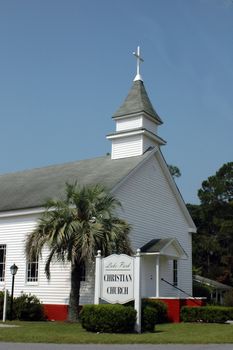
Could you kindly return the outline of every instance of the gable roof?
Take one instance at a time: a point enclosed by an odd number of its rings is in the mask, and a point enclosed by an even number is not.
[[[152,118],[156,120],[158,124],[162,124],[163,123],[161,119],[156,112],[153,107],[148,96],[143,83],[140,79],[136,81],[135,80],[128,95],[123,103],[113,116],[113,118],[115,118],[123,116],[127,116],[132,114],[144,112],[151,116]]]
[[[172,258],[182,259],[186,259],[188,256],[176,238],[167,238],[163,239],[153,239],[140,248],[141,249],[141,253],[156,254],[168,256]]]
[[[152,151],[148,151],[141,156],[112,160],[110,156],[106,156],[97,158],[56,165],[19,172],[0,175],[0,212],[23,209],[42,207],[48,198],[64,198],[65,182],[73,183],[77,181],[79,185],[103,184],[106,188],[110,190],[118,184],[125,177],[141,162],[150,155]]]

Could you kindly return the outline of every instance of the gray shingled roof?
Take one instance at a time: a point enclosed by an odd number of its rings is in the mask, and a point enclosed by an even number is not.
[[[210,278],[203,277],[199,275],[194,275],[193,278],[193,280],[201,284],[203,284],[212,287],[213,289],[224,290],[231,290],[233,289],[232,287],[219,282],[214,280],[208,279]]]
[[[13,173],[0,175],[0,211],[4,211],[31,208],[39,207],[43,206],[46,200],[50,198],[62,198],[64,195],[65,182],[74,183],[76,180],[80,185],[95,184],[99,183],[103,184],[106,188],[111,189],[116,185],[136,167],[150,152],[147,152],[142,156],[113,160],[108,156],[62,164]]]
[[[163,239],[154,239],[150,241],[140,248],[142,253],[149,252],[160,252],[169,242],[173,241],[173,238],[167,238]]]
[[[133,85],[128,95],[123,103],[113,116],[113,118],[119,117],[121,116],[125,116],[141,112],[145,112],[147,113],[152,117],[160,124],[162,124],[162,120],[161,119],[156,112],[153,107],[148,96],[143,83],[141,80],[136,80],[138,81],[134,81]]]

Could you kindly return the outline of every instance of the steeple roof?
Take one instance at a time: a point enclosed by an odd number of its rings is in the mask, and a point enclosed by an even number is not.
[[[155,120],[158,124],[162,124],[163,123],[161,119],[156,112],[153,107],[148,96],[142,80],[137,80],[133,82],[133,84],[131,90],[130,90],[128,95],[123,103],[113,116],[113,118],[121,117],[134,114],[143,112],[147,113],[150,117],[154,118]]]

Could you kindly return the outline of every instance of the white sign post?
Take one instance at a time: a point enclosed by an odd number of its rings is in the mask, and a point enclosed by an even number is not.
[[[102,251],[98,250],[95,263],[95,289],[94,302],[95,304],[99,304],[100,297],[101,293],[101,282],[100,284],[101,278],[101,265],[102,261],[101,252]]]
[[[7,304],[7,294],[6,283],[5,281],[4,291],[4,295],[3,310],[3,320],[1,321],[5,322],[6,320]]]
[[[135,310],[137,311],[136,330],[139,333],[141,333],[141,254],[140,249],[137,249],[137,253],[135,259]]]
[[[99,304],[101,298],[102,299],[112,304],[116,303],[123,304],[135,299],[135,310],[137,311],[136,332],[141,333],[141,303],[140,280],[140,250],[138,250],[136,257],[131,257],[127,255],[123,254],[118,255],[114,254],[104,258],[101,257],[101,253],[99,250],[96,258],[95,281],[95,295],[94,300],[95,304]]]

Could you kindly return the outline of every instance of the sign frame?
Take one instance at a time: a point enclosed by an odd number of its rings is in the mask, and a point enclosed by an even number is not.
[[[94,304],[100,304],[101,299],[113,304],[118,303],[124,304],[134,299],[134,307],[137,312],[137,316],[135,330],[139,333],[141,333],[141,253],[139,248],[135,256],[129,256],[125,254],[113,254],[105,258],[102,258],[100,249],[97,253],[95,268],[95,287]],[[119,262],[121,259],[123,263],[125,258],[126,264],[130,264],[130,266],[125,266],[122,272],[129,272],[125,274],[121,273],[119,274],[120,267]],[[112,288],[126,288],[124,289],[112,289],[112,293],[106,289],[112,286]],[[107,272],[111,272],[110,277],[106,277]]]

